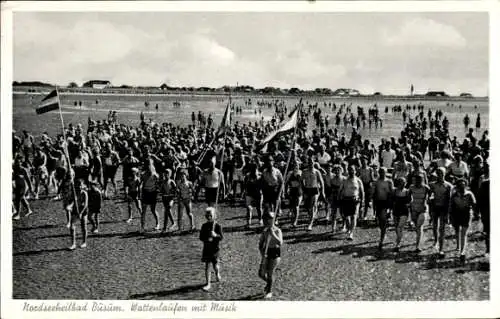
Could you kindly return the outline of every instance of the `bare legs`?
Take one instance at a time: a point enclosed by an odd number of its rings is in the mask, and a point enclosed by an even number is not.
[[[211,279],[210,262],[206,262],[205,265],[205,272],[206,284],[203,288],[203,290],[207,291],[210,290],[211,286]],[[217,283],[218,282],[221,280],[220,273],[220,267],[217,261],[213,261],[212,264],[213,269],[215,273]]]
[[[168,221],[170,220],[171,224],[170,228],[172,228],[176,225],[175,224],[172,212],[173,204],[173,200],[164,199],[163,201],[164,207],[164,223],[163,232],[166,232],[167,230]]]
[[[84,248],[88,245],[86,243],[88,234],[87,229],[87,216],[88,215],[84,214],[80,217],[80,224],[83,237],[82,243],[79,247]],[[72,245],[68,248],[73,251],[76,247],[76,233],[75,224],[77,221],[78,217],[76,216],[71,216],[70,229],[70,234],[72,238]]]
[[[309,195],[306,201],[306,207],[307,207],[310,219],[308,227],[308,231],[312,231],[313,224],[317,214],[318,206],[318,201],[319,195]]]
[[[263,257],[263,258],[260,265],[259,272],[259,277],[266,282],[265,290],[266,298],[268,298],[272,297],[273,274],[275,270],[279,264],[281,259],[280,257],[276,258],[267,258]]]
[[[187,200],[179,200],[178,207],[178,221],[177,226],[178,224],[178,230],[181,231],[182,229],[183,224],[182,219],[183,215],[182,212],[184,206],[186,213],[189,217],[191,230],[195,230],[196,228],[194,224],[194,217],[192,213],[192,206],[191,201]]]
[[[417,218],[413,218],[413,222],[415,223],[416,237],[416,252],[420,252],[421,250],[420,245],[423,234],[423,229],[425,221],[425,214],[427,213],[420,213],[415,217]]]
[[[404,228],[407,222],[408,216],[400,216],[395,218],[396,224],[396,250],[399,250],[403,236]]]
[[[247,213],[247,227],[250,227],[252,221],[253,215],[253,208],[252,204],[256,206],[255,208],[257,212],[257,216],[259,220],[259,224],[262,226],[263,225],[262,214],[262,201],[260,200],[255,200],[252,198],[248,198],[247,196],[247,203],[246,207]]]
[[[386,234],[388,222],[388,210],[385,208],[381,208],[383,209],[379,209],[378,216],[377,221],[378,219],[378,225],[380,230],[380,234],[379,247],[378,245],[379,250],[382,250],[383,245]]]
[[[160,228],[159,221],[159,217],[157,212],[156,211],[156,200],[153,200],[149,205],[144,203],[142,203],[141,220],[141,226],[140,231],[143,232],[144,232],[145,228],[145,226],[147,206],[150,206],[151,212],[152,212],[155,219],[156,225],[155,230],[159,230]]]

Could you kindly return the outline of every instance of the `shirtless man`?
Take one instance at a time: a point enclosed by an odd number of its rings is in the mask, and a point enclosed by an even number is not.
[[[325,190],[326,194],[331,200],[330,204],[331,208],[332,232],[336,232],[337,220],[337,211],[341,211],[340,212],[342,219],[342,226],[345,227],[345,218],[341,209],[341,202],[339,198],[339,191],[345,179],[342,173],[342,167],[339,165],[333,165],[333,177],[330,184],[331,188],[331,191]]]
[[[403,152],[401,155],[401,160],[394,163],[394,169],[392,175],[393,179],[403,178],[408,179],[408,177],[411,171],[411,163],[406,160],[406,157]]]
[[[319,170],[314,167],[314,161],[310,156],[307,161],[307,167],[303,170],[302,175],[302,180],[304,192],[304,201],[305,205],[310,217],[310,221],[307,230],[312,231],[313,224],[317,214],[318,206],[318,201],[320,193],[324,199],[324,184],[322,176]]]
[[[342,210],[344,215],[346,219],[348,232],[347,235],[347,239],[353,241],[353,234],[356,227],[356,219],[359,211],[360,203],[364,203],[364,190],[362,181],[357,177],[355,176],[356,170],[355,166],[351,165],[348,168],[348,176],[343,182],[340,188],[339,193],[339,199],[341,200]]]
[[[257,167],[255,166],[246,174],[244,181],[244,191],[246,200],[247,218],[247,227],[249,228],[252,222],[252,211],[255,206],[260,226],[263,226],[262,211],[262,192],[260,188],[261,184],[260,178],[261,180],[260,174]]]
[[[376,218],[380,229],[380,239],[378,248],[380,252],[383,248],[383,244],[385,237],[388,224],[388,220],[390,216],[390,212],[389,210],[392,206],[392,196],[394,189],[393,181],[386,177],[387,171],[386,167],[381,167],[378,171],[379,178],[375,182],[373,186],[373,200]]]
[[[113,186],[114,194],[116,194],[117,187],[115,178],[117,170],[120,164],[120,159],[117,152],[112,149],[110,143],[106,143],[101,156],[103,168],[103,182],[104,198],[109,198],[109,194],[107,190],[108,179]]]
[[[271,155],[265,158],[264,167],[261,175],[263,198],[264,214],[268,214],[275,211],[277,207],[277,202],[280,195],[280,191],[284,181],[282,174],[280,170],[274,167],[274,161]]]
[[[445,255],[443,251],[443,247],[445,234],[445,225],[448,219],[448,213],[453,186],[444,179],[446,170],[442,167],[440,167],[436,170],[437,178],[436,182],[430,184],[431,195],[430,200],[431,205],[430,209],[432,222],[434,241],[434,247],[439,250],[439,258],[444,258]]]
[[[206,169],[203,174],[203,184],[205,188],[205,201],[209,207],[214,207],[217,200],[217,194],[222,187],[222,194],[225,194],[225,186],[224,177],[223,173],[219,169],[215,167],[216,163],[216,158],[214,155],[209,162],[209,168]]]
[[[374,170],[372,167],[368,166],[368,162],[366,157],[361,157],[361,166],[359,170],[359,177],[363,183],[363,186],[366,192],[371,192],[373,180],[374,180]],[[360,214],[360,220],[367,220],[367,214],[371,198],[372,197],[370,193],[367,193],[365,197],[364,208]]]

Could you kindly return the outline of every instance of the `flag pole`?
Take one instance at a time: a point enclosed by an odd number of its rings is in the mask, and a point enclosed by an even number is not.
[[[217,132],[214,137],[209,144],[206,144],[204,149],[198,158],[196,162],[199,163],[202,161],[208,151],[209,148],[213,145],[217,138]],[[229,99],[228,103],[229,105],[229,109],[231,109],[231,91],[229,91]],[[230,114],[227,115],[230,116]],[[224,137],[225,139],[225,134]]]
[[[225,151],[226,133],[224,133],[224,134],[221,159],[220,168],[219,168],[222,173],[224,159]],[[221,183],[219,182],[218,186],[217,187],[216,199],[215,203],[215,207],[213,208],[217,208],[218,204],[219,196],[219,188]],[[223,177],[224,179],[224,174]]]
[[[224,130],[223,140],[222,147],[222,153],[220,166],[220,170],[222,173],[224,158],[225,152],[225,148],[227,132],[227,128],[223,128]],[[227,116],[229,116],[229,119],[231,118],[231,90],[229,90],[229,107]],[[217,187],[216,199],[215,203],[215,207],[216,209],[218,205],[219,193],[220,181]],[[228,122],[231,123],[231,120]],[[223,125],[226,123],[222,123]],[[214,139],[215,141],[215,136]]]
[[[273,224],[275,223],[277,216],[277,214],[280,208],[281,203],[281,199],[283,191],[284,191],[286,178],[288,171],[292,155],[292,153],[295,149],[296,140],[297,134],[297,130],[300,118],[301,106],[302,106],[301,101],[297,109],[297,120],[294,129],[292,143],[290,152],[285,169],[282,183],[277,201],[273,219]]]
[[[285,170],[283,178],[283,182],[281,186],[273,218],[272,225],[274,225],[275,224],[278,213],[281,203],[281,197],[285,187],[287,175],[291,159],[292,153],[295,149],[296,138],[297,134],[297,130],[300,118],[301,112],[302,102],[302,98],[297,108],[297,121],[294,128],[292,143],[290,153],[288,157],[287,164],[285,168]],[[265,257],[267,257],[270,241],[270,236],[268,236],[264,252]]]
[[[71,173],[71,167],[68,148],[64,122],[61,110],[62,106],[57,85],[56,84],[55,88],[59,106],[58,111],[59,109],[59,114],[62,127],[62,130],[64,142],[64,150],[68,169],[68,173],[70,174],[71,181],[71,185],[74,197],[75,202],[75,206],[78,216],[79,212],[78,201],[73,177]]]
[[[216,137],[214,137],[210,143],[206,145],[202,153],[198,158],[196,162],[199,164],[203,159],[208,151],[208,150],[212,145],[215,141]]]
[[[227,128],[224,128],[223,142],[221,160],[220,167],[220,171],[222,172],[224,159],[225,151]],[[217,187],[216,196],[215,207],[213,208],[217,209],[218,205],[219,195],[219,190],[221,182],[219,180],[219,183]],[[231,91],[229,91],[229,107],[227,117],[228,115],[231,120]],[[215,227],[216,223],[215,220],[212,226],[212,231],[215,231]],[[224,178],[223,172],[222,175],[223,180]],[[231,123],[231,122],[229,119],[229,123]],[[217,137],[214,137],[214,141],[215,139]]]

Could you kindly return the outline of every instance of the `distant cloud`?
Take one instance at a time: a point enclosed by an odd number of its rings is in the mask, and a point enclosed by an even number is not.
[[[71,59],[77,63],[108,63],[124,57],[132,50],[133,46],[132,41],[128,35],[109,23],[103,22],[82,22],[76,24],[67,34],[69,35],[64,41],[60,43],[60,47],[63,51],[62,53],[70,55]],[[81,40],[86,38],[86,42]]]
[[[354,13],[313,15],[308,13],[234,13],[228,14],[206,13],[22,13],[14,14],[14,81],[37,80],[65,85],[72,81],[79,83],[92,79],[110,80],[115,85],[159,85],[163,83],[176,86],[207,86],[216,87],[239,84],[257,87],[274,86],[285,88],[298,87],[308,89],[350,87],[366,92],[407,93],[410,82],[422,90],[437,88],[453,93],[470,90],[476,95],[486,94],[488,86],[488,14],[453,13],[445,14],[358,14]]]
[[[321,76],[327,73],[328,71],[315,57],[311,52],[305,51],[301,51],[299,52],[293,52],[294,54],[286,56],[280,55],[277,56],[277,62],[281,65],[285,72],[287,74],[294,77],[303,78],[308,78]]]
[[[209,63],[218,63],[224,64],[229,63],[234,60],[236,56],[235,53],[228,48],[218,43],[214,40],[205,35],[198,34],[196,35],[192,35],[189,39],[189,43],[191,47],[192,52],[197,56]]]
[[[465,38],[453,27],[430,19],[420,18],[415,18],[408,21],[406,21],[396,33],[392,34],[395,31],[386,29],[384,31],[384,39],[386,44],[397,46],[431,46],[457,48],[462,48],[466,46],[467,42]]]

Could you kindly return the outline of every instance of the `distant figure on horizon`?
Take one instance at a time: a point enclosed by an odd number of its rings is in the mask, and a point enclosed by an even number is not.
[[[465,130],[467,130],[470,123],[470,119],[468,115],[469,114],[466,114],[463,120]]]

